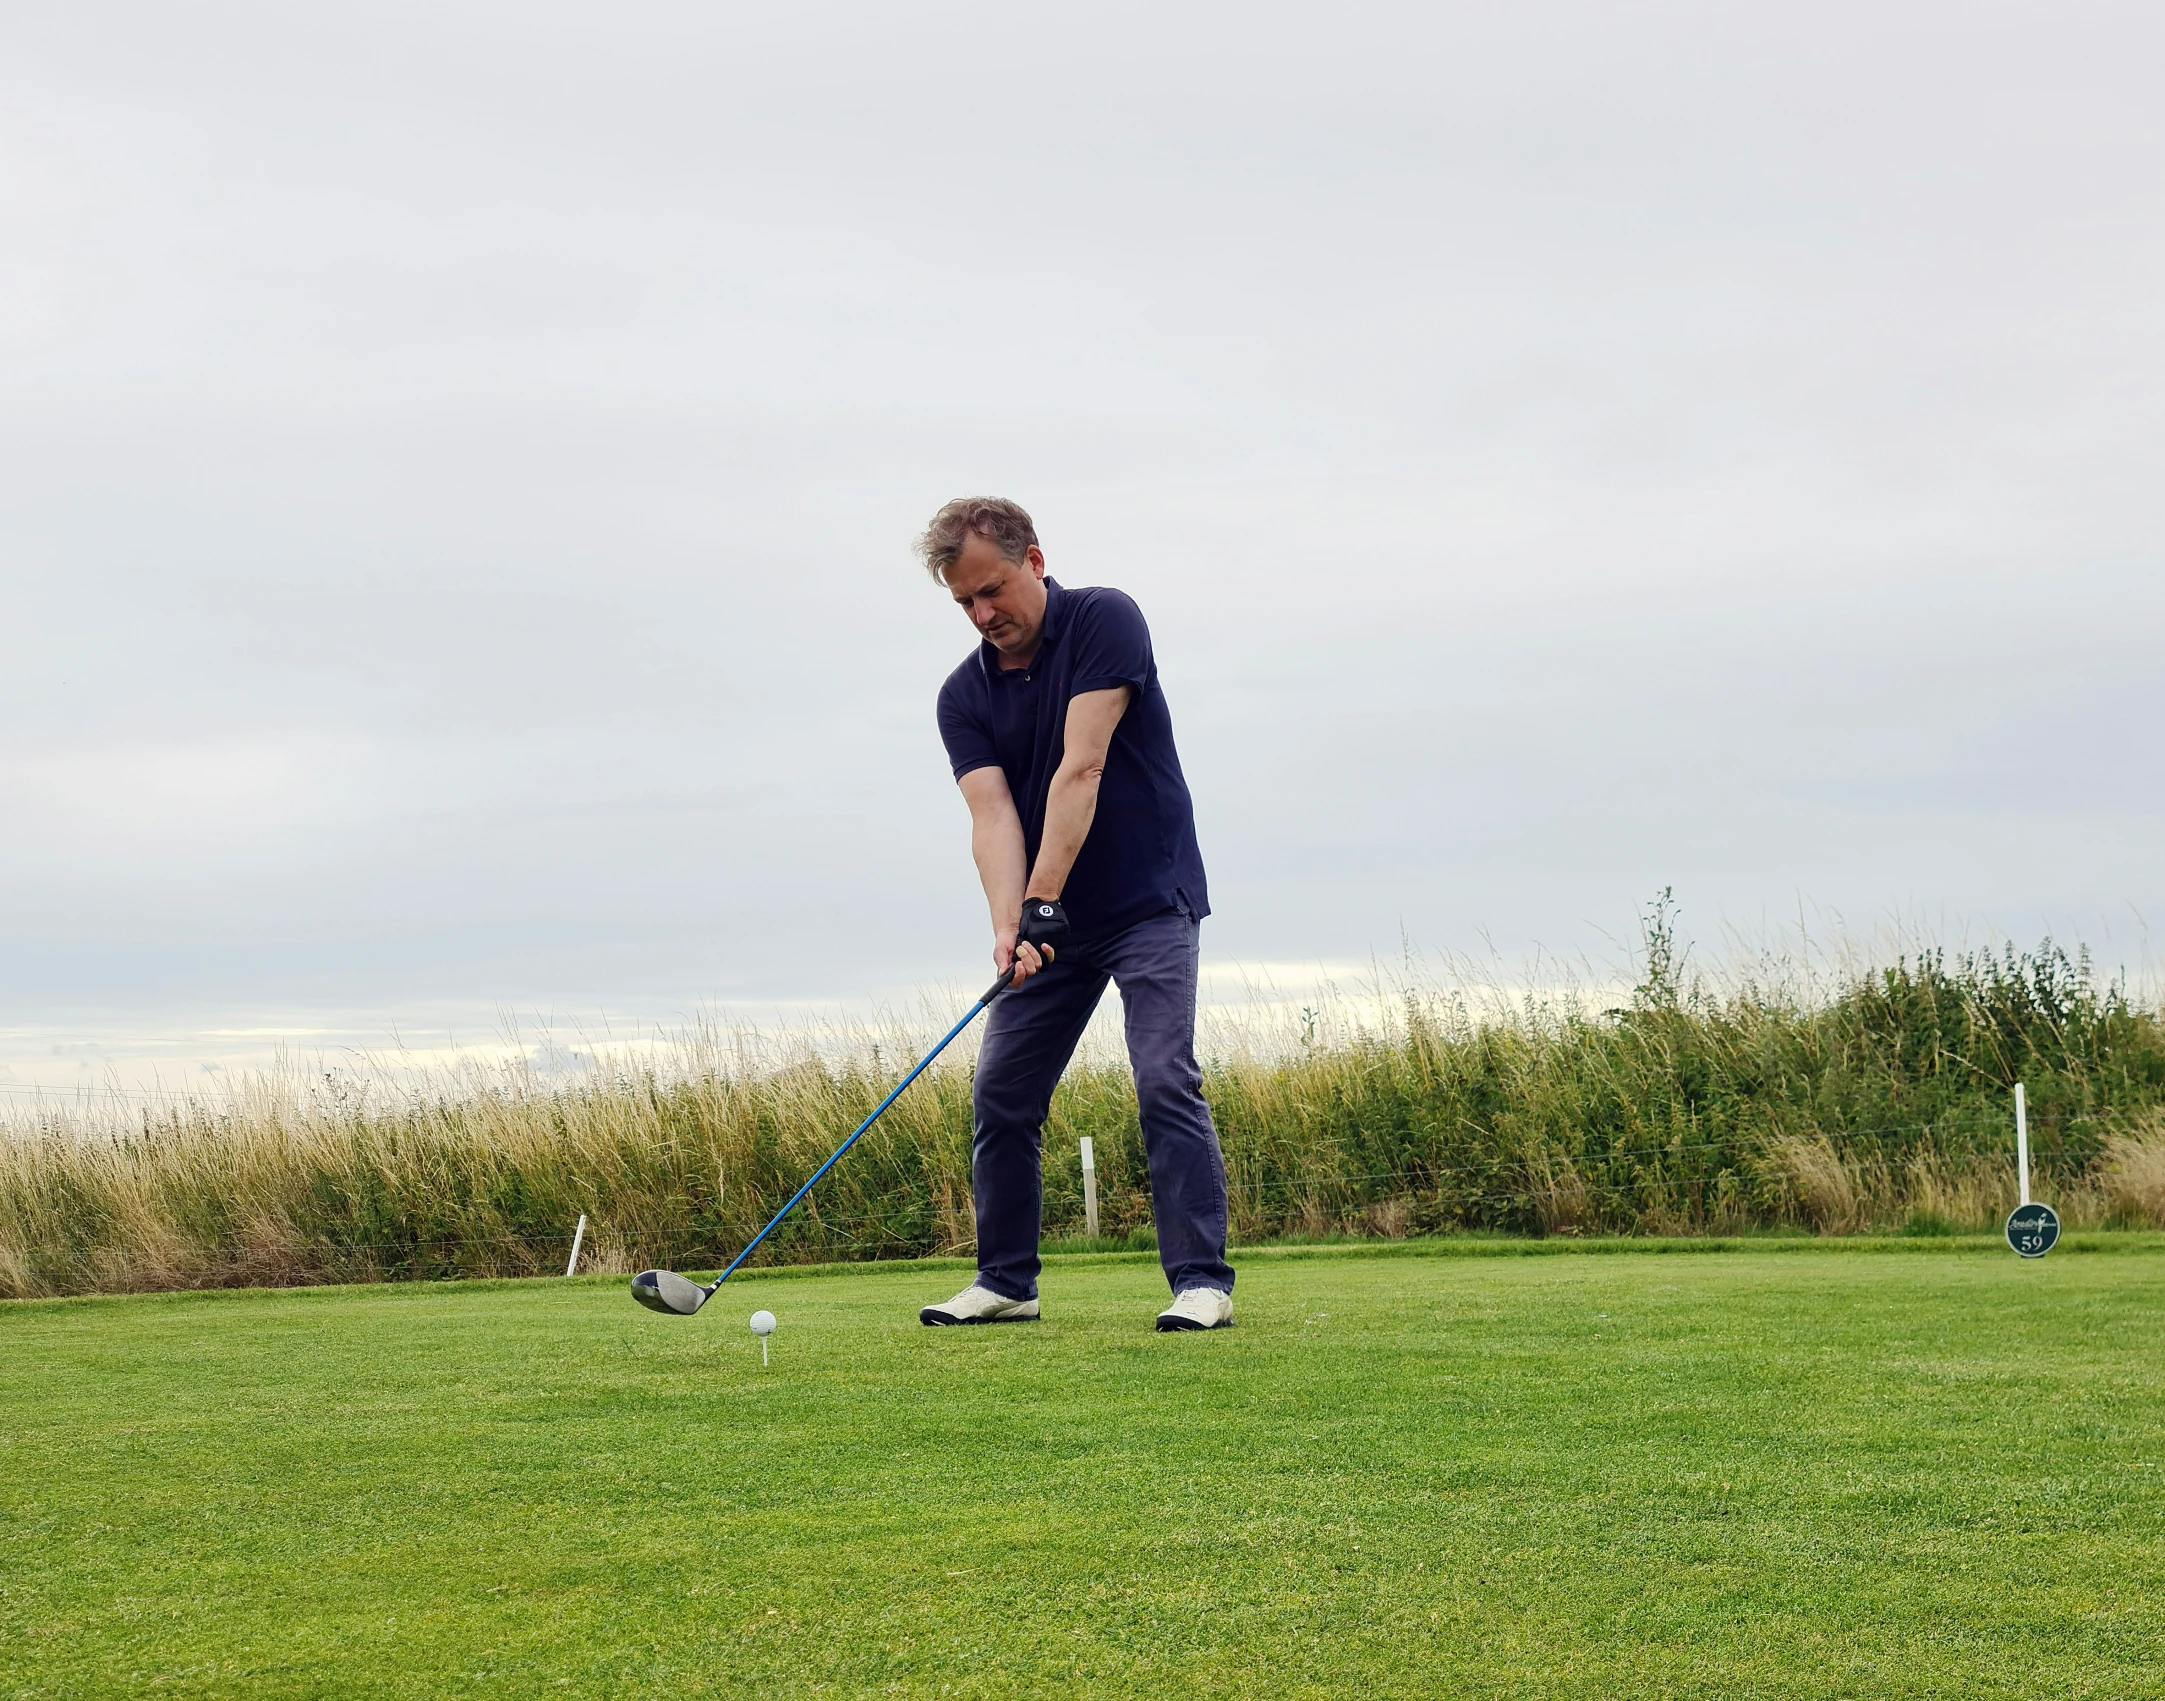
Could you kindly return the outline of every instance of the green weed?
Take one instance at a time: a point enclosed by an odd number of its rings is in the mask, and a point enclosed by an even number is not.
[[[1623,1006],[1595,1011],[1568,999],[1481,1009],[1464,989],[1405,985],[1365,1022],[1307,1007],[1283,1045],[1240,1040],[1205,1058],[1206,1088],[1225,1146],[1235,1236],[1246,1243],[1490,1232],[1547,1236],[1722,1234],[1787,1227],[1818,1233],[1989,1228],[2015,1203],[2010,1089],[2027,1084],[2036,1192],[2075,1225],[2165,1225],[2165,1017],[2049,941],[2033,953],[1925,951],[1815,988],[1776,968],[1717,987],[1686,975],[1665,902],[1648,912],[1641,983]],[[673,1065],[623,1064],[558,1083],[518,1071],[389,1096],[364,1086],[312,1091],[258,1080],[223,1101],[172,1103],[115,1127],[55,1117],[0,1138],[0,1295],[533,1274],[562,1269],[573,1222],[589,1216],[587,1268],[712,1267],[737,1250],[885,1091],[914,1045],[894,1033],[784,1055],[748,1036],[695,1035]],[[909,1091],[759,1255],[782,1263],[958,1254],[970,1249],[970,1059],[957,1048]],[[1079,1137],[1095,1140],[1104,1245],[1150,1246],[1149,1192],[1130,1076],[1120,1061],[1084,1058],[1057,1092],[1046,1134],[1046,1234],[1057,1243],[1082,1243]]]

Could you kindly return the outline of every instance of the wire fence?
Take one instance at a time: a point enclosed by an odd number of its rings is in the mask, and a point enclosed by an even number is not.
[[[2048,1198],[2094,1197],[2101,1163],[2124,1134],[2165,1142],[2165,1023],[2103,1011],[2122,1026],[2083,1051],[2041,1017],[2019,1047],[1983,1018],[1965,1030],[1965,1055],[1914,1043],[1930,1011],[1896,1009],[1879,1030],[1807,1015],[1739,1040],[1672,1012],[1634,1015],[1649,1024],[1551,1042],[1530,1030],[1438,1040],[1424,1032],[1256,1065],[1207,1067],[1206,1088],[1223,1133],[1235,1240],[1496,1231],[1537,1234],[1710,1232],[1791,1223],[1833,1231],[1900,1224],[1908,1214],[1978,1224],[2014,1186],[2014,1116],[2006,1083],[2029,1071],[2031,1166]],[[314,1069],[236,1086],[217,1080],[177,1087],[0,1085],[0,1294],[76,1292],[139,1281],[164,1286],[538,1274],[562,1269],[583,1210],[588,1266],[714,1268],[732,1258],[885,1084],[878,1051],[853,1061],[806,1059],[761,1075],[507,1075],[440,1082],[419,1097],[391,1082]],[[971,1251],[970,1090],[963,1072],[931,1079],[758,1250],[756,1266]],[[1132,1081],[1120,1067],[1076,1067],[1056,1100],[1048,1134],[1044,1225],[1049,1238],[1080,1240],[1084,1217],[1076,1136],[1095,1136],[1102,1246],[1149,1244],[1152,1203]]]
[[[1764,1160],[1747,1142],[1731,1138],[1494,1157],[1458,1164],[1418,1164],[1344,1172],[1320,1172],[1227,1182],[1237,1218],[1246,1209],[1320,1199],[1358,1208],[1424,1193],[1447,1201],[1461,1217],[1503,1217],[1573,1193],[1632,1203],[1681,1188],[1702,1190],[1738,1179],[1741,1166]],[[550,1268],[569,1251],[575,1230],[414,1234],[387,1223],[379,1235],[361,1239],[316,1239],[306,1249],[315,1259],[388,1273],[426,1268],[452,1273],[498,1269],[516,1259],[528,1268]],[[918,1256],[941,1248],[933,1200],[920,1193],[878,1211],[835,1211],[809,1199],[769,1244],[766,1265],[800,1261],[807,1255],[844,1260],[892,1254]],[[609,1224],[597,1207],[586,1238],[590,1256],[659,1261],[695,1269],[726,1263],[764,1220],[749,1222],[729,1245],[708,1228],[687,1230],[648,1223]],[[2005,1128],[1939,1121],[1814,1130],[1808,1138],[1837,1142],[1882,1141],[1897,1135],[1952,1136],[1967,1142],[2003,1140],[2011,1184],[2014,1144],[2011,1119]],[[1649,1165],[1715,1152],[1731,1161],[1687,1176],[1658,1172],[1615,1180],[1614,1164]],[[2081,1167],[2081,1154],[2032,1148],[2031,1163],[2041,1180]],[[946,1250],[966,1252],[972,1240],[959,1223],[946,1224]],[[1072,1209],[1047,1225],[1050,1238],[1078,1238],[1080,1224],[1065,1221]],[[1985,1164],[2002,1155],[1972,1145],[1959,1155]],[[1130,1244],[1133,1231],[1119,1230],[1098,1237],[1106,1245]],[[2106,1121],[2090,1112],[2057,1117],[2059,1123]],[[1118,1188],[1101,1177],[1101,1200],[1111,1206]],[[1549,1167],[1539,1181],[1526,1175],[1538,1163]]]

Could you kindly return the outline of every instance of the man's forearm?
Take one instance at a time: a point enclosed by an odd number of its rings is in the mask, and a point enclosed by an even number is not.
[[[1103,768],[1094,764],[1059,768],[1049,789],[1044,829],[1036,862],[1029,871],[1027,888],[1018,894],[1018,910],[1021,896],[1058,899],[1094,820]]]
[[[973,824],[972,853],[988,903],[991,921],[995,932],[1014,929],[1023,898],[1026,875],[1026,853],[1019,821],[1010,814],[1006,820],[979,821]]]

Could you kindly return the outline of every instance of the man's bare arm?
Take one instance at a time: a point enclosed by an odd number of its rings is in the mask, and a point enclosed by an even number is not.
[[[990,765],[964,774],[958,783],[972,816],[972,852],[988,902],[995,938],[994,955],[995,971],[1004,974],[1017,957],[1016,940],[1026,874],[1026,850],[1020,819],[1002,769]],[[1034,946],[1022,946],[1016,976],[1018,983],[1042,966],[1043,960]]]
[[[1128,704],[1130,688],[1119,686],[1079,694],[1070,700],[1065,721],[1063,757],[1050,785],[1040,848],[1023,896],[1058,899],[1093,823],[1103,769],[1112,736]]]

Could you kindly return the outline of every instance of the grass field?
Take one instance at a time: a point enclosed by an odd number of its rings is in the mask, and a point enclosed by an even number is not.
[[[0,1696],[1388,1695],[2165,1696],[2165,1236],[2094,1235],[2028,1265],[1979,1241],[1783,1243],[1725,1251],[1548,1251],[1464,1243],[1246,1256],[1233,1332],[1158,1337],[1147,1326],[1164,1290],[1151,1260],[1069,1259],[1050,1269],[1038,1326],[925,1331],[913,1308],[962,1284],[952,1267],[745,1280],[691,1321],[643,1313],[615,1279],[140,1296],[0,1305]],[[771,1369],[743,1325],[755,1304],[780,1314]]]

